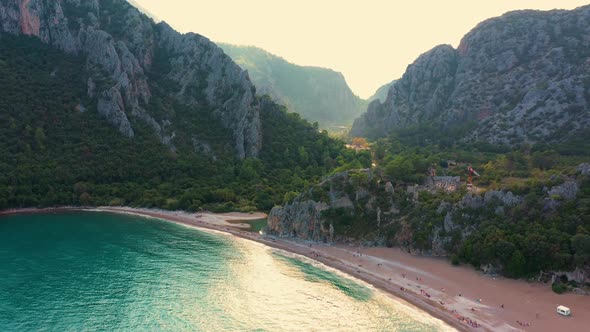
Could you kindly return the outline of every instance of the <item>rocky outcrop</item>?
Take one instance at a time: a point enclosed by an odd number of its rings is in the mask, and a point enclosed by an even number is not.
[[[370,170],[354,170],[337,173],[325,179],[318,185],[313,187],[284,206],[275,206],[269,214],[268,223],[266,230],[268,234],[284,237],[296,237],[301,239],[317,241],[328,241],[334,238],[329,229],[334,229],[337,238],[343,239],[346,232],[340,222],[347,216],[356,218],[362,215],[371,216],[371,222],[378,228],[399,212],[393,202],[393,188],[390,183],[377,190],[371,189],[369,184],[373,181],[373,175]],[[383,197],[381,201],[376,198]]]
[[[578,184],[573,180],[571,181],[567,181],[559,185],[553,187],[548,191],[548,195],[550,198],[557,199],[571,200],[575,199],[578,192],[579,188]]]
[[[574,200],[577,196],[579,190],[579,186],[575,178],[564,177],[565,181],[563,183],[554,186],[549,189],[545,187],[544,192],[545,190],[547,195],[545,198],[543,210],[547,212],[550,211],[555,211],[561,205],[563,201],[569,201]]]
[[[581,285],[584,285],[590,282],[590,273],[588,269],[577,268],[573,271],[561,271],[541,272],[539,277],[539,281],[551,281],[551,283],[559,282],[562,278],[568,281],[573,281]],[[582,295],[587,295],[586,293]]]
[[[585,176],[590,175],[590,164],[588,163],[581,163],[577,168],[577,172],[582,175]]]
[[[152,82],[148,77],[157,52],[166,53],[169,72],[158,75],[176,84],[167,84],[168,92],[190,107],[208,108],[224,127],[232,130],[235,152],[241,158],[257,156],[261,146],[261,130],[258,101],[255,97],[255,89],[249,80],[247,73],[242,70],[213,43],[206,38],[196,34],[180,34],[164,23],[157,24],[123,0],[100,1],[96,0],[7,0],[0,3],[0,32],[35,36],[44,42],[68,53],[85,56],[88,79],[88,94],[96,104],[98,112],[127,137],[134,138],[133,118],[147,123],[164,144],[174,150],[175,125],[173,118],[148,112],[148,108],[152,95],[151,86],[162,82]]]
[[[215,105],[214,114],[221,120],[225,127],[232,129],[238,154],[242,159],[246,156],[256,156],[261,147],[261,129],[258,103],[255,97],[255,89],[249,80],[248,74],[239,67],[218,47],[205,38],[192,33],[181,35],[164,23],[160,23],[158,27],[158,38],[160,47],[168,53],[173,68],[167,76],[179,84],[177,95],[180,99],[187,103],[196,105],[203,102],[194,92],[195,84],[199,84],[198,88],[204,87],[203,92],[209,105]],[[207,73],[204,78],[203,73]]]
[[[124,105],[122,97],[119,90],[114,87],[106,91],[101,92],[98,98],[97,109],[98,113],[103,116],[124,135],[130,138],[134,136],[134,132],[127,116],[124,110]]]
[[[335,174],[323,180],[321,184],[312,188],[284,206],[274,207],[269,214],[267,230],[268,234],[284,237],[296,237],[301,239],[317,241],[327,241],[331,238],[329,231],[332,225],[335,230],[335,240],[340,241],[363,241],[368,244],[397,245],[413,249],[411,228],[405,223],[409,215],[419,216],[428,214],[419,198],[422,191],[432,191],[432,186],[410,186],[399,190],[404,192],[397,195],[391,182],[376,182],[369,170],[352,170]],[[507,191],[489,191],[480,195],[468,193],[457,203],[453,204],[442,200],[435,212],[440,218],[440,224],[429,217],[428,222],[434,224],[429,250],[420,252],[434,255],[443,256],[447,254],[447,247],[452,241],[452,232],[459,230],[462,237],[466,237],[474,231],[475,223],[463,224],[461,220],[469,215],[470,211],[492,208],[498,214],[503,214],[505,209],[512,208],[524,202],[524,198]],[[363,224],[367,228],[350,232],[351,223]],[[448,183],[456,185],[457,178],[442,178]],[[400,211],[400,205],[406,205],[405,212]],[[407,207],[408,201],[411,201],[411,206]]]
[[[292,203],[282,207],[276,207],[272,209],[267,218],[268,222],[267,231],[270,234],[282,237],[294,237],[318,241],[325,239],[329,236],[329,226],[325,227],[322,222],[321,212],[328,208],[328,204],[307,199],[306,200],[296,199]]]
[[[590,32],[590,5],[570,11],[556,10],[546,12],[534,11],[516,11],[481,23],[464,37],[456,50],[446,45],[438,46],[421,56],[408,67],[402,78],[391,87],[385,102],[373,101],[365,114],[356,120],[351,131],[351,136],[382,137],[396,128],[424,125],[433,125],[439,128],[474,128],[459,138],[467,140],[517,145],[517,144],[564,140],[572,137],[590,128],[590,41],[587,37]]]
[[[458,207],[463,208],[477,209],[487,205],[494,204],[501,205],[509,207],[513,207],[523,202],[525,198],[515,195],[509,191],[499,191],[493,190],[485,192],[483,195],[478,195],[470,193],[467,193],[458,204]]]

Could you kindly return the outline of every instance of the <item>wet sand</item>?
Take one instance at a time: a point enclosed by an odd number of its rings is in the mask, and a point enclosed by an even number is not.
[[[173,212],[156,210],[112,207],[103,207],[92,210],[133,214],[163,219],[190,226],[220,231],[308,257],[357,278],[408,302],[462,331],[474,330],[489,331],[588,331],[590,324],[590,296],[571,294],[554,294],[549,285],[502,278],[486,276],[470,267],[455,267],[445,260],[411,255],[396,248],[367,248],[343,245],[323,245],[306,242],[274,238],[243,230],[230,221],[243,221],[265,218],[264,214],[231,213],[227,214]],[[57,209],[29,209],[5,211],[0,214],[21,213],[42,213],[72,210],[72,208]],[[565,305],[571,308],[573,317],[563,317],[555,313],[558,305]],[[467,324],[467,318],[481,325],[476,328]]]

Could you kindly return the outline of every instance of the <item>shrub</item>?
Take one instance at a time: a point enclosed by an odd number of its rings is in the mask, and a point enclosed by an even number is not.
[[[555,293],[560,294],[562,294],[566,292],[567,290],[567,286],[561,283],[553,283],[552,285],[552,289]]]

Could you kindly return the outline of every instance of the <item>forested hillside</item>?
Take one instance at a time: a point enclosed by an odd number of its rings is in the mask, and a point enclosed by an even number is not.
[[[468,263],[487,272],[546,281],[554,277],[554,290],[558,292],[590,285],[590,106],[589,70],[590,44],[587,37],[590,6],[569,11],[515,11],[481,23],[465,36],[457,50],[448,45],[438,46],[420,56],[389,89],[386,99],[373,101],[365,114],[356,120],[351,132],[354,148],[371,150],[373,167],[334,174],[272,210],[269,216],[268,232],[275,235],[317,240],[355,242],[367,245],[399,246],[415,253],[448,256],[454,264]],[[468,170],[470,165],[476,170],[477,175]],[[473,185],[468,183],[472,173]]]
[[[168,118],[181,117],[192,120],[181,123],[187,127],[175,137],[175,150],[161,143],[151,127],[139,119],[130,117],[136,135],[131,139],[124,136],[96,111],[96,105],[87,94],[85,82],[88,78],[83,57],[68,55],[45,44],[35,37],[19,37],[3,34],[0,38],[0,122],[6,124],[0,127],[0,208],[65,205],[125,205],[193,210],[204,208],[215,210],[265,210],[282,201],[286,192],[302,190],[332,168],[355,158],[354,154],[344,152],[343,143],[332,140],[295,114],[287,113],[284,108],[264,99],[259,101],[262,126],[262,146],[259,158],[238,159],[234,152],[231,132],[204,108],[188,107],[158,90],[166,88],[155,83],[151,87],[154,94],[146,108],[155,114],[166,114]],[[156,83],[161,60],[155,57],[153,69],[146,74]],[[195,143],[191,136],[183,136],[182,132],[198,132],[203,141]]]
[[[381,139],[370,144],[376,167],[338,173],[325,179],[270,212],[268,232],[275,235],[322,241],[354,242],[366,245],[395,246],[420,254],[448,256],[454,264],[467,263],[492,273],[498,272],[510,277],[539,277],[539,272],[587,270],[590,263],[590,150],[587,143],[574,142],[549,147],[541,145],[519,149],[483,144],[450,144],[436,139],[440,133],[419,128],[397,132],[387,139]],[[584,272],[570,284],[555,284],[558,291],[584,285]],[[474,185],[471,189],[466,186],[468,165],[472,165],[481,176],[474,176]],[[433,167],[437,177],[431,177]]]
[[[260,95],[266,94],[279,103],[286,105],[289,111],[298,113],[310,122],[318,122],[321,128],[328,129],[333,126],[341,126],[348,125],[366,109],[367,103],[352,92],[341,73],[325,68],[296,65],[256,47],[219,44],[228,55],[239,65],[248,72]]]

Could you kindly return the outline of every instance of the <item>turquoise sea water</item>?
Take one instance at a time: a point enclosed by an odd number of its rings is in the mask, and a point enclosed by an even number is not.
[[[0,331],[306,331],[433,331],[450,330],[443,323],[370,287],[309,260],[300,260],[289,254],[249,241],[226,235],[202,231],[159,220],[133,216],[93,212],[73,212],[56,214],[0,216]]]

